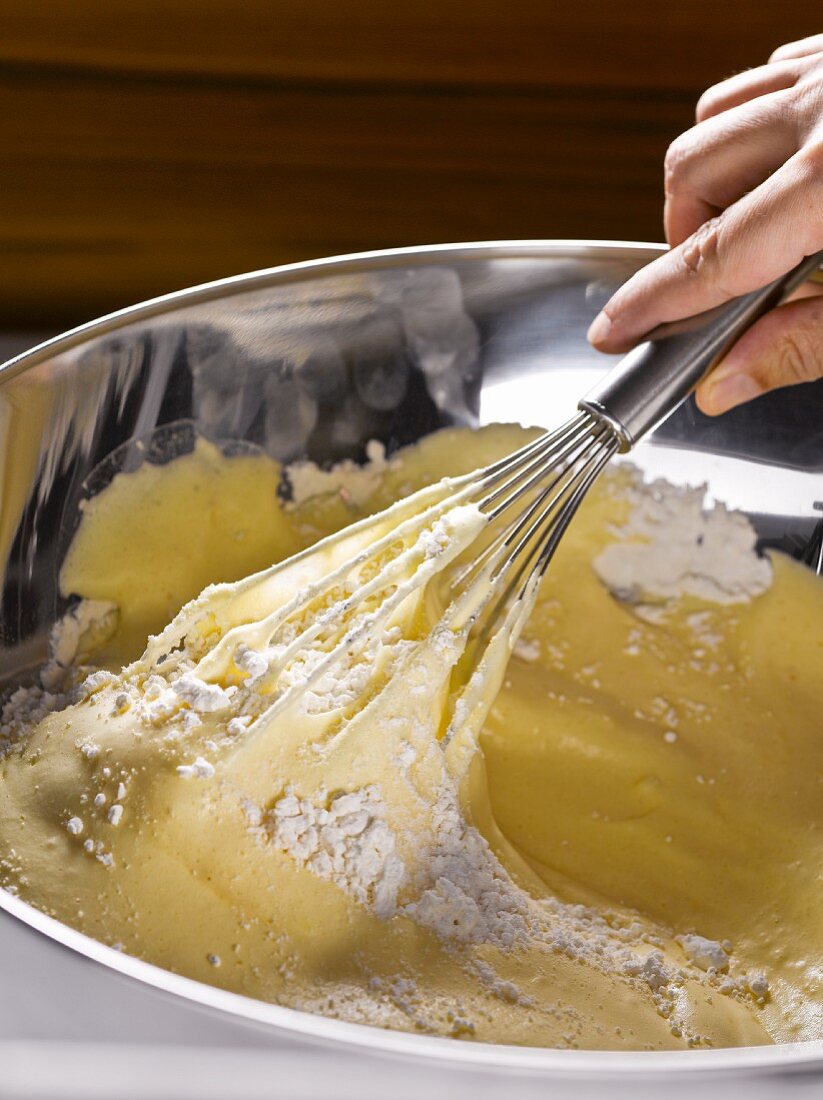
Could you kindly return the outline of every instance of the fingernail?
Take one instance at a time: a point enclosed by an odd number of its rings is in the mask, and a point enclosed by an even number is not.
[[[716,378],[712,376],[706,384],[703,393],[703,403],[709,413],[713,415],[718,415],[761,395],[763,391],[762,387],[748,374],[732,374]]]
[[[601,311],[595,318],[588,329],[587,338],[589,342],[595,345],[603,342],[607,339],[612,327],[612,322],[606,313]]]
[[[747,376],[744,367],[747,359],[743,359],[738,362],[735,361],[734,353],[736,349],[732,348],[730,352],[713,368],[709,376],[708,381],[708,386],[714,386],[729,377],[734,376]]]

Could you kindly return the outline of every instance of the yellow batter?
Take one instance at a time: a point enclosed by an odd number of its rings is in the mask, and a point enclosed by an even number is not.
[[[281,470],[265,455],[227,458],[202,441],[192,455],[120,477],[88,506],[60,578],[65,591],[118,606],[94,641],[96,664],[112,670],[87,679],[82,702],[46,717],[4,760],[0,802],[3,879],[22,897],[84,932],[172,970],[249,995],[355,1021],[490,1041],[595,1048],[652,1049],[816,1039],[823,1034],[821,871],[823,784],[823,585],[806,569],[780,556],[753,566],[762,594],[725,603],[711,593],[616,600],[591,564],[613,553],[639,490],[627,471],[610,474],[595,489],[566,534],[508,666],[508,637],[498,633],[476,680],[464,682],[460,630],[444,629],[432,582],[415,588],[408,578],[438,571],[483,522],[469,509],[434,522],[425,540],[387,541],[385,560],[406,551],[397,574],[397,599],[383,628],[306,689],[300,686],[346,623],[345,588],[316,593],[301,626],[318,631],[289,658],[290,631],[272,619],[295,595],[408,518],[409,504],[276,571],[268,566],[448,473],[468,472],[528,439],[520,429],[498,427],[476,433],[445,431],[406,451],[352,492],[328,492],[285,510],[274,497]],[[256,569],[263,574],[206,592],[163,630],[166,621],[208,582],[238,580]]]

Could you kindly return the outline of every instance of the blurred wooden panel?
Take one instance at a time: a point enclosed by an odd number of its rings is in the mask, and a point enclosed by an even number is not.
[[[5,151],[6,186],[0,208],[0,234],[4,257],[0,303],[5,323],[34,323],[42,311],[65,322],[149,295],[225,274],[326,253],[432,241],[525,236],[656,236],[658,219],[660,156],[688,110],[677,98],[611,95],[594,111],[589,97],[576,92],[530,95],[353,88],[224,87],[130,78],[110,81],[40,73],[0,78],[0,98],[25,104],[25,110],[0,115],[0,145]]]
[[[723,30],[706,0],[657,13],[650,0],[617,5],[590,0],[573,8],[522,0],[505,5],[449,0],[426,6],[403,0],[381,5],[368,0],[245,0],[111,0],[103,7],[88,0],[52,0],[47,9],[31,0],[3,0],[3,34],[0,38],[0,146],[4,154],[0,198],[0,326],[70,324],[145,297],[235,272],[337,252],[451,240],[552,236],[659,239],[661,159],[669,140],[691,123],[695,98],[705,84],[764,56],[778,41],[812,31],[798,5],[725,4]]]
[[[652,0],[456,0],[165,0],[4,0],[0,60],[62,63],[105,68],[234,75],[398,81],[468,82],[538,87],[577,86],[699,88],[735,70],[764,62],[776,45],[820,30],[809,0],[683,0],[668,3]]]

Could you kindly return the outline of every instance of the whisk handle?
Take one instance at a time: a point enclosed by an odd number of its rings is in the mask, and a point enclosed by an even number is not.
[[[681,321],[661,326],[651,334],[650,339],[634,348],[579,402],[579,407],[610,426],[618,438],[620,451],[625,452],[680,404],[752,324],[805,280],[823,261],[823,251],[805,259],[792,270],[764,287],[732,300],[715,309]]]

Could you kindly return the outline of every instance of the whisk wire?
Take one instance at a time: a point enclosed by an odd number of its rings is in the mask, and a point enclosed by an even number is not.
[[[416,606],[425,606],[429,581],[437,580],[436,599],[445,598],[445,610],[438,630],[464,637],[465,659],[461,658],[459,678],[473,667],[502,617],[521,599],[525,608],[585,493],[619,445],[610,428],[588,413],[579,414],[555,432],[543,434],[511,455],[482,469],[422,491],[413,510],[399,506],[396,525],[380,530],[377,538],[340,561],[330,572],[306,586],[258,624],[256,643],[267,658],[267,670],[255,681],[257,697],[268,699],[249,729],[256,733],[335,668],[369,661],[369,646],[383,637],[394,616]],[[215,650],[202,660],[198,675],[209,673],[211,664],[231,658],[244,628],[228,631]],[[454,512],[465,505],[474,510],[463,517]],[[449,515],[456,515],[457,526],[451,529]]]
[[[577,455],[574,463],[566,467],[543,488],[532,503],[526,508],[507,539],[507,544],[511,544],[515,537],[520,536],[509,557],[502,567],[501,573],[506,572],[524,553],[529,546],[535,548],[543,545],[545,533],[543,529],[550,523],[553,527],[559,515],[565,512],[570,501],[574,501],[571,512],[573,513],[582,497],[576,494],[575,486],[582,473],[600,452],[602,433],[596,432]]]
[[[544,573],[566,529],[586,494],[606,464],[617,451],[619,447],[619,441],[608,431],[606,443],[601,441],[599,451],[557,516],[551,532],[543,545],[538,564],[540,575]]]
[[[477,617],[481,639],[485,641],[490,630],[513,600],[526,598],[533,579],[542,577],[569,523],[590,487],[619,445],[608,429],[596,426],[574,459],[544,487],[518,517],[513,528],[507,529],[505,538],[500,545],[500,555],[488,571],[489,594],[493,601],[479,609]],[[508,550],[508,555],[501,561],[502,553]]]
[[[521,472],[507,481],[503,487],[481,501],[479,506],[483,511],[493,502],[500,500],[489,514],[490,521],[498,520],[533,490],[546,483],[521,512],[514,516],[463,571],[454,580],[454,586],[467,583],[471,574],[493,562],[490,583],[496,583],[495,568],[513,543],[519,541],[511,557],[516,557],[535,536],[540,525],[567,490],[567,482],[606,430],[584,418],[577,419],[573,432],[565,431],[549,437],[550,450],[529,463]],[[555,439],[558,435],[567,442],[565,446],[557,447]],[[540,519],[529,527],[530,521],[540,512]],[[503,492],[507,494],[504,499],[498,500]]]
[[[486,487],[492,480],[496,481],[502,473],[512,476],[478,503],[484,512],[492,507],[499,498],[523,482],[532,471],[537,471],[539,477],[544,476],[548,468],[564,461],[574,450],[581,440],[589,433],[594,422],[587,415],[582,415],[554,433],[546,433],[537,440],[533,448],[515,453],[509,460],[497,465],[493,480],[481,474],[480,485]],[[495,510],[488,512],[493,520],[509,505],[505,502]]]
[[[478,507],[487,514],[490,522],[498,520],[523,497],[545,480],[549,471],[555,473],[530,511],[517,520],[514,527],[506,526],[452,579],[452,588],[467,583],[471,575],[478,572],[494,557],[517,537],[534,509],[563,478],[589,445],[592,430],[596,436],[600,429],[583,415],[557,433],[548,433],[517,454],[522,458],[528,456],[528,461],[501,485],[478,502]],[[497,472],[509,473],[512,464],[504,460],[496,465]],[[479,482],[481,486],[487,485],[486,477],[481,476]]]
[[[553,446],[564,439],[574,430],[584,423],[592,421],[589,413],[577,413],[574,417],[559,428],[551,432],[545,432],[513,452],[479,470],[465,476],[486,483],[498,473],[508,471],[521,460],[526,458],[536,450],[542,450],[549,446]]]

